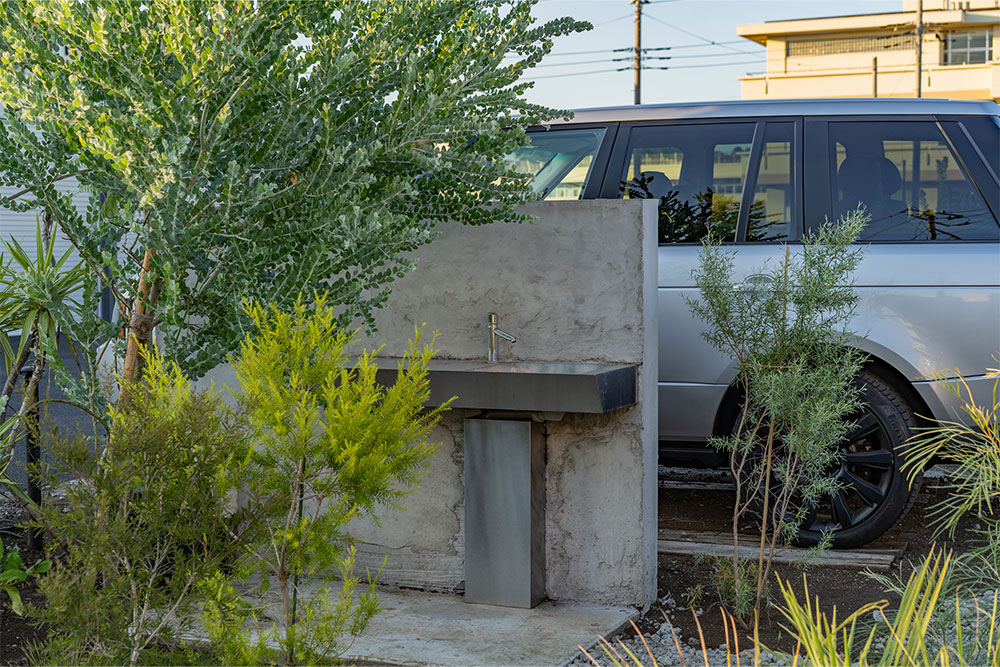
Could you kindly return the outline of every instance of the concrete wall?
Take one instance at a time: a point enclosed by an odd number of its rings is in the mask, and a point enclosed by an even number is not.
[[[385,346],[382,356],[402,356],[415,326],[426,323],[426,332],[436,331],[440,359],[484,359],[487,351],[487,313],[499,313],[499,327],[518,336],[517,344],[500,343],[500,360],[620,362],[639,365],[639,405],[604,415],[534,415],[544,421],[547,438],[546,585],[548,598],[646,606],[655,598],[656,552],[656,367],[656,202],[599,200],[584,202],[536,203],[525,208],[538,218],[534,225],[445,226],[439,239],[419,252],[420,266],[396,284],[387,307],[377,316],[378,332],[373,341]],[[403,499],[406,510],[381,513],[381,528],[368,521],[354,521],[350,531],[360,540],[359,563],[375,568],[388,556],[381,582],[437,590],[461,590],[463,583],[463,419],[478,412],[457,409],[446,415],[431,437],[441,445],[419,490]]]

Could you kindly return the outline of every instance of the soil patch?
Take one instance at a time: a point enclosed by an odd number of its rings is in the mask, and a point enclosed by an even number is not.
[[[726,644],[726,635],[718,596],[712,584],[713,565],[710,560],[696,556],[660,554],[658,574],[658,602],[637,624],[644,633],[655,633],[664,623],[664,613],[681,635],[684,645],[699,645],[699,624],[708,648]],[[686,488],[671,471],[667,471],[668,482],[659,488],[659,529],[724,532],[729,530],[734,492],[728,489],[724,475],[713,482],[698,474],[692,488]],[[866,603],[882,600],[895,604],[899,599],[862,572],[819,565],[810,566],[774,565],[771,588],[774,595],[780,595],[773,576],[792,583],[800,600],[804,600],[802,578],[806,573],[810,598],[818,597],[823,610],[830,615],[835,607],[841,619]],[[937,536],[927,517],[929,508],[944,498],[944,493],[935,479],[927,480],[915,506],[903,521],[883,537],[867,546],[873,548],[889,547],[904,542],[905,548],[891,571],[905,578],[935,545],[959,553],[967,551],[977,543],[976,530],[980,527],[974,516],[964,520],[951,540]],[[769,605],[759,624],[759,640],[767,647],[787,652],[795,651],[795,642],[782,627],[786,622],[779,612]],[[753,646],[749,633],[741,631],[740,648]]]
[[[0,665],[24,665],[29,664],[26,653],[27,647],[45,641],[46,632],[43,628],[33,625],[28,618],[15,614],[10,607],[6,594],[0,591]],[[16,538],[6,531],[0,537],[5,548],[17,547],[24,563],[30,565],[40,558],[41,554],[29,549],[20,531],[12,531]],[[33,582],[29,581],[19,589],[22,600],[26,607],[44,605],[44,599],[36,590]],[[0,528],[9,529],[9,525],[0,524]]]

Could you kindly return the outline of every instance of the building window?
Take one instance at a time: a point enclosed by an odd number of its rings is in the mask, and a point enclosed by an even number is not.
[[[961,31],[947,33],[945,38],[944,65],[959,65],[984,63],[992,60],[993,33],[991,29],[985,30]]]
[[[867,36],[789,41],[787,45],[787,57],[830,55],[850,53],[876,53],[886,51],[915,50],[916,36],[911,33],[874,36]]]

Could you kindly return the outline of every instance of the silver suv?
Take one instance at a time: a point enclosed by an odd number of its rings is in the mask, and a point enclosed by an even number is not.
[[[862,378],[865,406],[856,431],[843,445],[845,456],[839,474],[847,489],[823,500],[800,533],[801,541],[814,544],[825,530],[834,530],[834,546],[851,547],[875,539],[895,524],[914,501],[920,485],[909,486],[900,469],[899,446],[921,419],[961,420],[958,402],[931,378],[941,373],[966,376],[977,401],[992,401],[992,382],[982,376],[1000,350],[1000,109],[995,103],[937,100],[811,100],[639,106],[577,111],[572,119],[531,130],[529,146],[509,157],[530,174],[539,196],[546,199],[649,198],[659,200],[659,432],[661,460],[712,462],[705,438],[731,431],[741,398],[733,386],[734,364],[702,339],[703,322],[693,318],[684,301],[695,292],[692,278],[701,239],[712,229],[736,250],[736,270],[745,274],[780,257],[786,244],[793,248],[807,231],[862,204],[873,215],[860,240],[867,246],[856,280],[861,306],[851,328],[858,333],[855,344],[869,356]]]

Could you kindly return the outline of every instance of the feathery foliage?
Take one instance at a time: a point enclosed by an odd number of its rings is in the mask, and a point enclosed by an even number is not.
[[[738,523],[746,513],[761,507],[759,555],[754,573],[754,611],[760,612],[775,547],[783,540],[792,539],[812,506],[836,484],[827,473],[839,455],[836,445],[847,435],[851,424],[846,420],[858,403],[858,391],[851,383],[861,367],[861,354],[850,348],[847,327],[857,303],[851,274],[860,261],[861,251],[851,246],[868,218],[859,209],[839,223],[826,223],[817,233],[805,239],[800,253],[792,254],[787,246],[782,262],[753,271],[754,277],[739,285],[734,275],[734,257],[711,239],[704,244],[698,268],[693,273],[702,298],[688,301],[691,311],[708,325],[703,338],[735,361],[744,402],[733,435],[711,439],[711,445],[730,454],[730,466],[737,483],[732,524],[733,541],[732,590],[741,593],[747,588],[744,580],[747,569],[738,556]]]
[[[950,554],[931,552],[910,576],[901,592],[901,601],[896,609],[890,611],[885,600],[865,605],[840,622],[820,612],[818,599],[815,608],[809,599],[808,586],[804,587],[805,605],[798,601],[790,584],[779,581],[784,603],[779,609],[790,625],[785,627],[798,639],[802,652],[813,665],[907,666],[1000,665],[1000,594],[994,593],[990,602],[984,606],[977,603],[963,605],[958,597],[953,607],[942,596],[953,562]],[[937,623],[949,629],[947,639],[943,640],[929,629]],[[873,612],[878,621],[862,629],[862,618]],[[789,663],[794,662],[793,656],[786,656]]]
[[[536,25],[530,11],[536,0],[195,0],[103,0],[99,2],[11,0],[0,5],[0,106],[0,184],[22,189],[22,198],[0,202],[15,210],[45,209],[72,241],[90,270],[114,290],[130,333],[124,376],[131,382],[139,379],[136,347],[147,343],[153,326],[163,323],[167,353],[187,374],[201,374],[224,360],[251,324],[238,305],[244,297],[290,309],[297,294],[318,289],[340,306],[340,324],[360,318],[371,326],[371,311],[384,302],[392,281],[414,265],[404,254],[432,240],[436,223],[448,219],[470,224],[527,221],[514,207],[534,197],[527,181],[499,158],[525,143],[524,129],[561,113],[526,102],[520,77],[551,49],[553,37],[589,27],[566,17]],[[92,197],[86,213],[80,214],[54,184],[72,175]]]
[[[47,470],[52,486],[67,478],[65,503],[43,505],[43,523],[58,541],[60,559],[39,585],[48,603],[39,613],[49,624],[48,642],[38,659],[47,664],[136,664],[150,661],[163,644],[185,628],[197,599],[198,586],[237,556],[236,519],[227,513],[228,496],[241,482],[236,473],[249,453],[242,423],[227,410],[215,391],[197,392],[176,366],[150,355],[144,370],[143,382],[129,386],[132,409],[112,412],[111,455],[99,455],[83,437],[49,444],[55,461]]]
[[[371,580],[366,590],[354,601],[353,553],[343,528],[349,519],[395,501],[416,487],[426,461],[437,446],[427,443],[427,435],[447,406],[424,410],[423,404],[429,397],[427,365],[433,351],[429,345],[421,348],[419,330],[399,365],[394,385],[387,388],[376,382],[377,367],[371,352],[363,352],[355,361],[347,353],[355,335],[339,327],[335,307],[319,295],[313,304],[299,298],[291,312],[251,303],[245,308],[257,331],[245,338],[234,364],[241,388],[238,396],[252,425],[254,450],[245,477],[250,511],[262,525],[252,562],[266,586],[273,577],[281,591],[282,613],[276,639],[293,665],[337,653],[341,634],[359,635],[378,608]],[[308,600],[298,599],[299,574],[316,575],[322,584]],[[339,596],[332,592],[332,576],[338,569],[345,584]]]
[[[952,536],[959,521],[970,512],[974,512],[985,521],[998,523],[994,516],[1000,496],[1000,380],[994,382],[992,401],[986,405],[977,404],[966,378],[959,376],[952,380],[940,375],[936,380],[959,401],[966,420],[940,422],[937,426],[920,428],[906,445],[904,452],[906,459],[904,469],[912,479],[933,461],[940,460],[958,466],[948,477],[946,498],[932,509],[931,515],[938,523],[940,529]],[[1000,378],[1000,370],[990,369],[984,378]],[[1000,534],[1000,526],[994,530]]]

